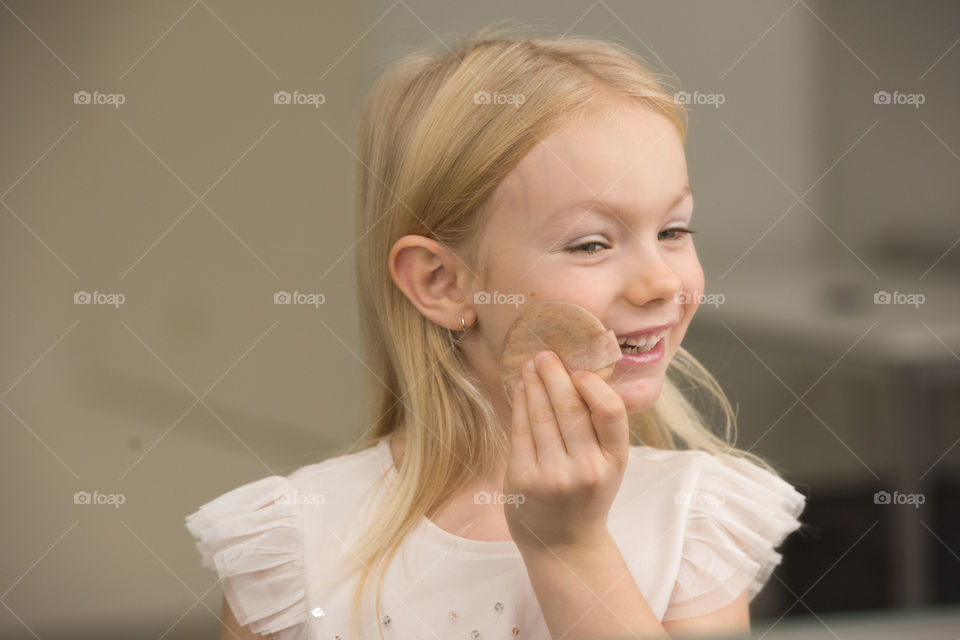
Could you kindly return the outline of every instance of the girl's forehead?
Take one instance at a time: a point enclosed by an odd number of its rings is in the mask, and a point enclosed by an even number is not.
[[[500,183],[493,193],[490,204],[494,209],[507,208],[514,219],[521,210],[528,223],[541,224],[551,212],[586,201],[608,202],[612,208],[652,209],[669,206],[688,182],[686,165],[681,138],[670,121],[657,114],[644,112],[637,114],[627,114],[617,123],[578,123],[558,128],[539,142]]]

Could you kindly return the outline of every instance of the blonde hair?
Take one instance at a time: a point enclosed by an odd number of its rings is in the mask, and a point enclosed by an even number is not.
[[[351,450],[364,450],[403,432],[406,442],[396,481],[352,550],[343,557],[360,572],[352,608],[355,638],[365,589],[372,573],[379,577],[375,613],[381,638],[380,606],[384,576],[406,535],[462,488],[473,473],[462,461],[473,461],[475,468],[488,469],[509,450],[509,443],[478,380],[465,361],[462,349],[449,330],[425,319],[393,282],[386,262],[392,245],[405,234],[421,234],[442,243],[470,266],[483,271],[484,256],[479,251],[484,203],[499,183],[544,136],[568,119],[608,114],[612,99],[631,100],[672,120],[685,143],[688,123],[687,111],[664,88],[665,77],[648,70],[640,58],[621,45],[581,36],[552,40],[513,35],[490,27],[460,41],[452,50],[440,47],[421,49],[396,59],[378,79],[366,97],[359,128],[357,194],[357,267],[361,320],[368,355],[366,361],[375,377],[376,417],[370,430]],[[664,449],[694,449],[741,456],[773,472],[763,459],[733,446],[736,428],[735,413],[715,378],[682,346],[670,363],[661,396],[650,410],[630,416],[631,443]],[[681,391],[681,384],[699,392],[715,406],[724,430],[721,438],[707,426],[714,417],[701,412]],[[476,104],[477,92],[524,95],[523,106]]]

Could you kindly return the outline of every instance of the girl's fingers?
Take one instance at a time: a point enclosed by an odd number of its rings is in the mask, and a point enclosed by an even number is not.
[[[567,454],[556,420],[552,406],[546,390],[536,370],[529,370],[528,365],[532,360],[522,366],[522,373],[527,401],[527,411],[528,419],[535,444],[537,460],[542,464],[553,462],[560,462]]]
[[[542,378],[554,412],[560,433],[567,451],[572,458],[581,459],[597,451],[599,445],[588,408],[574,384],[566,368],[557,356],[551,353],[551,358],[537,362],[537,368]]]
[[[513,401],[511,443],[511,466],[518,470],[521,478],[537,462],[535,445],[531,431],[528,416],[526,394],[520,381],[516,381],[513,386]]]
[[[622,399],[606,382],[595,373],[587,371],[578,371],[572,377],[575,385],[588,406],[597,439],[602,449],[615,454],[622,454],[629,446],[629,431],[625,406]]]

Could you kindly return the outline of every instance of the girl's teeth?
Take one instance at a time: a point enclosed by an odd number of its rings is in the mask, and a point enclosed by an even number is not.
[[[649,337],[631,338],[626,338],[621,340],[621,349],[626,353],[644,353],[653,349],[663,337],[667,331],[662,332]]]
[[[649,345],[645,346],[623,346],[622,348],[623,352],[628,353],[643,353],[648,352],[653,349],[656,345],[658,341],[652,341]]]

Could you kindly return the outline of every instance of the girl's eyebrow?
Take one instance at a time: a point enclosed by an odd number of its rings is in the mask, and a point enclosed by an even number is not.
[[[556,227],[560,227],[563,221],[569,214],[577,211],[586,206],[596,208],[599,213],[611,215],[620,220],[620,216],[616,213],[621,210],[602,200],[594,198],[587,198],[589,199],[580,200],[563,207],[549,215],[543,223],[541,228],[548,229],[552,229]],[[667,208],[668,212],[686,199],[693,196],[690,184],[686,183],[681,189],[673,201]]]

